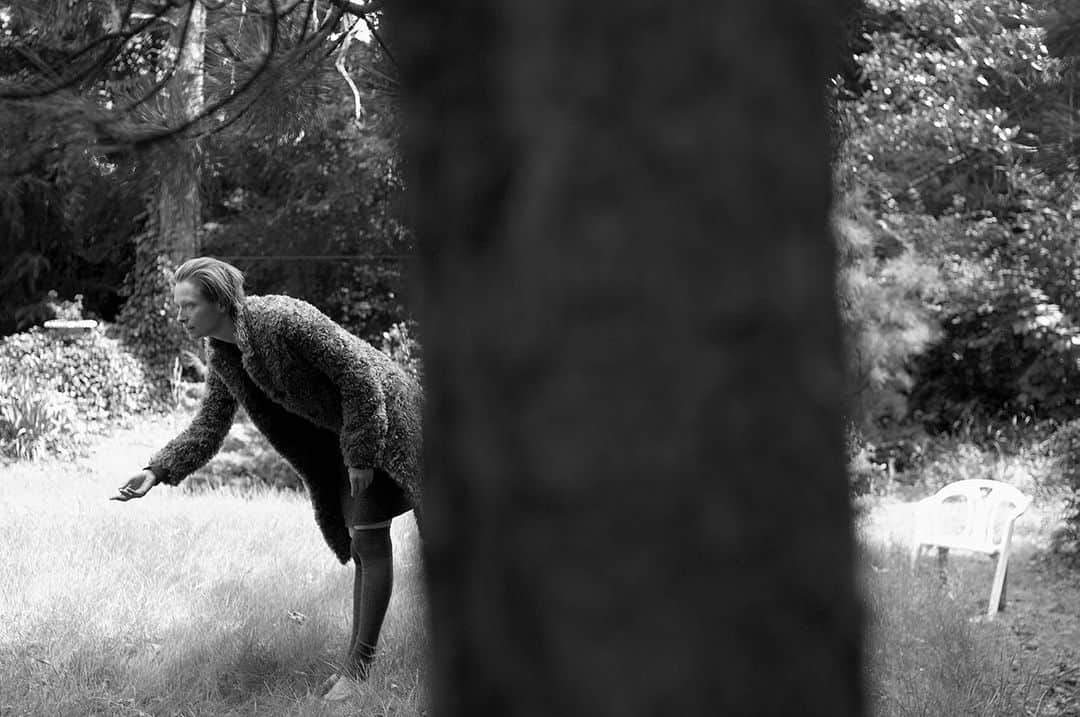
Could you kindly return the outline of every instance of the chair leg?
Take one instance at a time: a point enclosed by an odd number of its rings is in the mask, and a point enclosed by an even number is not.
[[[998,611],[1004,611],[1007,603],[1008,570],[1008,565],[1006,565],[1004,577],[1002,583],[1001,594],[998,606]]]
[[[993,620],[999,610],[1003,610],[1005,606],[1005,584],[1007,576],[1008,550],[1006,545],[1001,551],[998,556],[993,585],[988,605],[987,618]]]
[[[948,581],[947,576],[947,563],[949,552],[949,548],[945,547],[937,547],[937,565],[940,583],[943,587],[947,585]]]
[[[994,582],[988,607],[988,618],[992,620],[998,611],[1003,610],[1005,606],[1005,584],[1007,576],[1008,562],[1015,520],[1015,516],[1005,525],[1001,550],[998,557],[997,567],[995,573]]]

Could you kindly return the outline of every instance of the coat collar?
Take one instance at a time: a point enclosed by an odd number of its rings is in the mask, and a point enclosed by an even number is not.
[[[234,329],[237,341],[237,347],[242,355],[247,356],[251,355],[252,351],[249,326],[250,318],[250,311],[246,301],[238,307],[234,321]]]

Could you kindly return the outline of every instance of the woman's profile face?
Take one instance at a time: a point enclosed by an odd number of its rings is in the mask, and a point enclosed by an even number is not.
[[[217,331],[227,319],[227,314],[223,309],[205,297],[200,287],[187,279],[174,285],[173,298],[178,308],[177,319],[193,338],[200,339],[211,335]]]

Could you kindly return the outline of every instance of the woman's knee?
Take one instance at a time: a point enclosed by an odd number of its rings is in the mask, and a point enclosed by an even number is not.
[[[355,526],[350,528],[351,540],[351,551],[353,558],[359,561],[383,559],[392,556],[392,545],[389,521],[371,526]]]

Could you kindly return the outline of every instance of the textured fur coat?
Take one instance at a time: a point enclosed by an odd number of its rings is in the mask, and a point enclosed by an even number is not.
[[[402,487],[414,508],[420,505],[421,395],[418,384],[385,354],[351,334],[307,302],[284,296],[251,296],[238,308],[236,322],[237,345],[208,338],[208,371],[206,391],[200,409],[190,425],[152,458],[148,466],[163,483],[175,485],[210,460],[222,446],[239,404],[272,445],[301,475],[312,498],[317,524],[330,547],[344,564],[350,557],[350,540],[339,502],[348,480],[347,466],[382,469]]]

